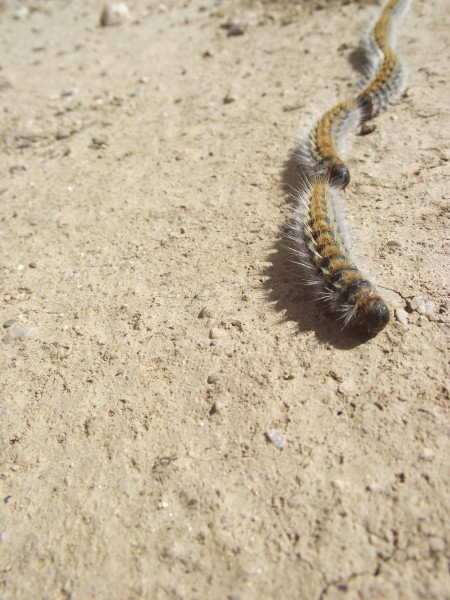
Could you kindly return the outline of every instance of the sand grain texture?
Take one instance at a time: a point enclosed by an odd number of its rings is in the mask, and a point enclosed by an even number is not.
[[[370,341],[342,332],[317,304],[309,302],[291,270],[280,233],[289,213],[290,158],[298,137],[316,115],[355,90],[359,76],[348,61],[376,7],[372,2],[259,2],[128,2],[131,19],[113,27],[99,27],[101,4],[93,1],[0,2],[0,97],[3,108],[0,147],[0,324],[4,324],[0,358],[1,442],[0,598],[233,599],[450,599],[447,563],[449,537],[448,390],[445,383],[446,348],[445,243],[448,179],[448,8],[445,0],[417,0],[403,21],[398,43],[409,69],[409,93],[377,119],[374,133],[356,138],[348,153],[353,178],[346,195],[346,212],[356,251],[400,317]],[[431,303],[431,312],[411,311],[411,301],[420,295]],[[230,21],[243,28],[240,36],[221,26]],[[282,450],[270,442],[269,431],[281,436]]]

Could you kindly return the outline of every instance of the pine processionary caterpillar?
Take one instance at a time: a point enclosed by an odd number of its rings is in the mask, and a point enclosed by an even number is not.
[[[409,0],[387,0],[373,29],[371,38],[365,43],[369,53],[372,78],[355,98],[339,103],[325,113],[314,127],[297,155],[301,166],[307,169],[307,180],[297,198],[297,204],[288,235],[296,262],[307,272],[306,283],[320,289],[318,297],[326,303],[330,312],[342,320],[345,326],[352,325],[370,334],[376,334],[386,326],[390,319],[389,309],[373,284],[366,279],[352,260],[348,244],[345,239],[338,212],[340,201],[338,188],[345,189],[350,179],[349,169],[338,155],[342,137],[346,132],[378,114],[395,98],[401,86],[403,73],[400,61],[390,45],[396,18],[409,4]]]
[[[331,186],[344,190],[350,182],[350,171],[340,156],[343,137],[366,121],[376,116],[390,103],[395,99],[401,87],[403,79],[403,70],[399,58],[391,48],[390,43],[397,18],[409,6],[409,0],[388,0],[373,28],[372,34],[366,39],[365,48],[369,67],[368,82],[356,97],[339,103],[325,113],[313,128],[306,140],[300,147],[298,154],[299,164],[316,177],[329,182]]]
[[[356,128],[360,122],[362,114],[360,106],[356,100],[348,100],[337,104],[323,115],[311,131],[305,143],[300,147],[299,160],[310,169],[317,178],[326,178],[333,187],[345,189],[350,181],[350,171],[339,155],[342,138],[348,131]]]
[[[397,96],[402,86],[404,72],[399,58],[392,48],[391,41],[396,23],[401,14],[408,8],[410,0],[388,0],[373,28],[372,34],[366,41],[365,46],[370,66],[369,81],[362,91],[358,94],[357,100],[362,112],[363,122],[375,117],[391,103]]]
[[[304,283],[318,287],[319,291],[318,297],[326,303],[331,313],[343,321],[344,326],[352,325],[370,334],[375,334],[382,330],[390,320],[389,310],[374,286],[363,276],[351,258],[338,213],[339,199],[337,190],[330,187],[326,182],[317,181],[306,186],[300,194],[287,237],[293,245],[290,249],[294,254],[296,263],[302,266],[309,275]]]

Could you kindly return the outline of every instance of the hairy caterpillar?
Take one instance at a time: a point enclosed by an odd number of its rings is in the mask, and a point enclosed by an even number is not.
[[[294,254],[296,263],[302,266],[308,274],[305,283],[319,288],[318,297],[326,303],[330,312],[342,320],[345,326],[352,325],[369,334],[375,334],[382,330],[390,320],[389,309],[374,286],[362,274],[352,259],[343,231],[338,212],[339,200],[338,191],[324,181],[316,181],[304,187],[297,199],[297,203],[287,236],[291,243],[290,249]]]
[[[397,19],[409,4],[409,0],[388,0],[374,26],[371,34],[365,42],[365,52],[369,66],[366,84],[355,99],[346,100],[337,104],[325,113],[312,129],[306,140],[300,146],[297,156],[300,165],[307,174],[311,174],[316,178],[328,181],[331,186],[344,190],[350,182],[350,170],[340,156],[343,139],[348,133],[366,121],[378,115],[397,96],[403,81],[403,69],[400,61],[390,45]]]
[[[362,112],[357,100],[348,100],[337,104],[323,115],[313,128],[305,142],[301,146],[298,155],[300,163],[313,173],[314,177],[328,180],[333,187],[345,189],[350,181],[350,171],[339,155],[343,138],[348,131],[356,128],[361,123]]]
[[[402,86],[404,73],[400,59],[392,48],[392,40],[397,20],[409,6],[411,0],[388,0],[374,26],[371,34],[365,42],[365,50],[369,64],[369,81],[357,96],[357,101],[362,111],[363,120],[366,121],[376,116],[390,104],[397,96]]]
[[[390,319],[389,309],[373,284],[365,278],[352,259],[338,214],[340,201],[338,188],[345,189],[350,179],[349,170],[340,157],[339,152],[343,136],[351,129],[380,113],[397,95],[403,79],[403,70],[399,59],[391,47],[391,43],[396,19],[409,4],[409,0],[387,0],[365,44],[370,68],[367,83],[355,98],[338,103],[324,114],[314,127],[297,154],[298,161],[304,170],[303,187],[297,198],[297,203],[288,234],[296,261],[307,273],[305,282],[319,289],[318,297],[326,303],[330,312],[342,320],[345,326],[352,325],[370,334],[376,334],[386,326]]]

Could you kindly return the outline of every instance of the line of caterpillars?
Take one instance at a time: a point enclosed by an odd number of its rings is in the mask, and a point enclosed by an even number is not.
[[[352,325],[370,334],[376,334],[386,326],[391,318],[389,308],[376,289],[361,273],[352,260],[342,232],[336,208],[339,203],[338,190],[344,190],[350,182],[350,170],[339,155],[343,136],[376,116],[392,102],[398,94],[402,85],[403,73],[400,61],[391,45],[394,22],[408,4],[408,0],[387,0],[365,44],[365,50],[369,63],[369,71],[365,82],[356,97],[339,103],[325,113],[314,127],[299,153],[299,163],[310,173],[306,187],[300,194],[299,201],[288,238],[299,243],[293,250],[305,266],[305,259],[314,272],[311,282],[322,285],[321,298],[325,300],[330,310],[347,325]]]

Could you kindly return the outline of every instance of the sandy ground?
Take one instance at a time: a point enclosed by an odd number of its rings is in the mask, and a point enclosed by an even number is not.
[[[398,43],[409,69],[407,94],[378,119],[373,134],[357,137],[348,149],[353,181],[346,194],[346,215],[357,255],[400,317],[370,341],[344,332],[305,296],[286,254],[282,234],[289,213],[292,155],[299,137],[321,111],[355,91],[358,79],[350,58],[378,4],[364,1],[171,2],[129,1],[131,20],[114,27],[98,27],[102,4],[92,0],[0,1],[0,96],[2,108],[0,148],[1,504],[0,541],[1,599],[254,599],[449,599],[449,414],[445,376],[446,328],[445,224],[449,170],[448,1],[417,0],[403,21]],[[281,451],[265,436],[273,429],[286,440]],[[430,301],[421,315],[412,299],[418,296]],[[235,36],[223,26],[231,22],[245,33]]]

